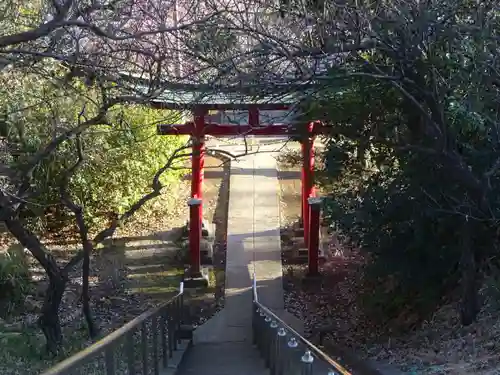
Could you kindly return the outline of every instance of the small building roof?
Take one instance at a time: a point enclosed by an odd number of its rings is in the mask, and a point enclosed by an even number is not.
[[[151,99],[151,104],[156,107],[175,109],[191,109],[197,106],[203,106],[209,109],[230,109],[234,110],[241,109],[248,109],[249,106],[256,105],[263,110],[284,109],[297,105],[298,99],[295,95],[291,94],[267,96],[247,95],[242,95],[237,93],[219,92],[185,91],[187,90],[163,90],[160,94]]]
[[[162,86],[157,84],[156,87],[161,86],[153,90],[146,79],[135,77],[129,75],[122,77],[133,84],[133,90],[139,94],[144,94],[151,98],[149,101],[151,105],[158,108],[173,109],[192,109],[198,106],[203,106],[208,109],[224,109],[243,110],[252,105],[257,105],[260,109],[265,110],[286,109],[295,106],[300,100],[306,90],[294,91],[290,89],[290,85],[281,85],[279,84],[271,86],[266,91],[262,89],[254,87],[236,86],[231,87],[227,86],[204,85],[187,83],[166,83]]]

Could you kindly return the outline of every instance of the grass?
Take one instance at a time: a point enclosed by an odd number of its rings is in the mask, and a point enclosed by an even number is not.
[[[129,274],[128,278],[131,282],[130,292],[134,294],[140,294],[148,296],[160,303],[166,301],[178,293],[180,283],[184,272],[183,268],[178,267],[174,267],[167,270],[161,270],[156,272],[152,272],[136,274]]]
[[[215,288],[216,286],[217,280],[217,276],[218,272],[213,268],[209,268],[208,273],[208,287],[211,288]]]
[[[172,286],[157,286],[141,287],[131,288],[131,291],[134,293],[146,294],[151,295],[175,295],[178,290],[177,286],[170,285]]]
[[[45,348],[45,339],[40,330],[36,327],[26,327],[16,332],[9,332],[5,326],[0,326],[0,346],[2,349],[0,352],[0,374],[3,375],[31,374],[38,373],[54,365],[64,359],[78,352],[90,344],[87,331],[83,323],[80,328],[75,331],[74,327],[68,330],[63,330],[65,340],[63,350],[59,356],[53,358],[41,353],[46,353]]]
[[[149,272],[142,274],[129,274],[128,277],[132,279],[143,279],[141,278],[151,279],[155,280],[161,278],[168,278],[166,279],[175,278],[181,278],[184,270],[181,268],[173,268],[168,270],[163,270],[156,272]]]

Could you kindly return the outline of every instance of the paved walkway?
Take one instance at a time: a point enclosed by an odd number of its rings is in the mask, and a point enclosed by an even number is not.
[[[279,225],[279,189],[276,167],[275,150],[279,150],[279,145],[261,145],[261,153],[246,156],[232,163],[231,170],[227,257],[226,263],[225,308],[203,325],[197,328],[194,334],[194,346],[188,354],[179,374],[228,374],[269,374],[251,343],[252,276],[255,271],[259,292],[259,298],[261,302],[272,309],[289,323],[300,329],[290,315],[285,312],[284,306]],[[221,146],[234,154],[243,153],[243,146]]]

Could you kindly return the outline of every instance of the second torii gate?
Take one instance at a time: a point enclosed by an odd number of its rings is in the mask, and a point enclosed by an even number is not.
[[[205,101],[201,104],[194,104],[181,106],[177,104],[169,104],[164,102],[153,104],[156,108],[188,109],[192,112],[193,120],[182,124],[158,124],[158,135],[190,135],[192,140],[192,172],[190,210],[190,222],[189,235],[191,263],[190,268],[190,277],[195,278],[201,277],[200,268],[200,247],[203,213],[202,202],[203,190],[205,147],[205,135],[220,136],[245,136],[249,135],[260,136],[298,135],[293,133],[292,124],[274,123],[261,123],[260,118],[261,111],[290,111],[293,104],[285,103],[241,103],[229,102],[223,103]],[[305,130],[300,138],[303,161],[301,173],[302,187],[302,220],[304,231],[304,239],[306,246],[309,246],[310,232],[310,209],[308,199],[315,196],[314,181],[314,137],[323,129],[319,122],[312,122],[304,126]],[[248,111],[248,124],[223,124],[207,120],[208,111]],[[310,269],[318,269],[311,262],[317,262],[317,254],[313,255],[310,250],[309,258],[308,256]]]

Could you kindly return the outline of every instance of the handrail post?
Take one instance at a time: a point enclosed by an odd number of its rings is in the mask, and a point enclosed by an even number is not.
[[[277,357],[276,356],[276,349],[278,337],[277,335],[278,331],[278,326],[277,322],[273,320],[270,324],[270,333],[269,350],[269,367],[271,374],[274,374],[275,370]]]
[[[252,343],[253,345],[257,345],[257,323],[258,315],[260,311],[255,302],[253,302],[252,315]]]
[[[167,368],[169,360],[168,362],[169,357],[168,350],[168,340],[167,336],[168,322],[168,309],[165,307],[161,310],[160,315],[160,324],[161,338],[162,358],[162,362],[163,368]]]
[[[284,375],[283,372],[283,354],[286,350],[286,348],[283,348],[287,345],[286,339],[287,331],[283,328],[279,328],[277,333],[276,354],[276,362],[274,368],[274,372],[271,373],[271,375]]]
[[[312,375],[312,366],[314,359],[314,358],[309,350],[307,350],[301,358],[302,368],[302,375]]]
[[[270,375],[313,375],[313,364],[315,360],[322,361],[320,367],[334,369],[328,371],[328,375],[352,375],[352,373],[322,351],[289,326],[278,316],[258,301],[256,278],[254,273],[252,292],[253,292],[252,315],[252,322],[253,342],[256,346],[270,371]],[[329,367],[322,367],[326,365]]]
[[[152,349],[153,367],[154,373],[155,375],[159,375],[160,371],[159,365],[158,346],[158,315],[155,314],[152,318],[151,324],[152,342]]]
[[[295,373],[294,368],[294,357],[298,350],[298,343],[295,337],[291,336],[293,337],[290,337],[287,343],[287,351],[288,353],[284,369],[284,373],[287,374],[293,374]]]
[[[116,368],[115,363],[115,356],[114,347],[110,347],[105,350],[105,359],[106,375],[114,375],[115,373]]]
[[[181,299],[177,299],[176,302],[176,336],[178,345],[182,344],[181,343],[181,336],[180,332],[181,332],[182,319],[182,315],[183,311],[181,303]]]
[[[266,316],[264,320],[263,328],[265,333],[264,332],[263,339],[263,350],[265,363],[267,368],[271,367],[270,366],[270,348],[271,344],[270,341],[272,337],[271,330],[272,332],[270,325],[271,327],[272,320],[270,317]]]
[[[142,322],[141,327],[140,333],[141,337],[141,354],[142,368],[143,374],[148,374],[148,358],[147,337],[147,327],[145,322]]]
[[[258,346],[259,342],[259,330],[258,332],[260,322],[259,321],[261,311],[258,305],[257,297],[256,276],[254,271],[252,281],[252,302],[253,300],[252,307],[252,340],[253,344]]]
[[[125,354],[127,358],[127,365],[128,375],[133,375],[136,373],[135,368],[134,344],[134,339],[135,341],[134,334],[135,330],[132,330],[126,334],[125,341]]]
[[[264,356],[265,346],[265,339],[266,341],[265,332],[265,328],[266,321],[265,323],[266,316],[264,312],[260,310],[257,323],[257,346],[262,355]]]

